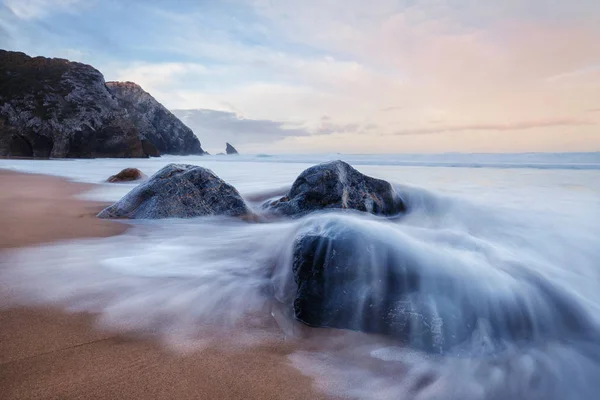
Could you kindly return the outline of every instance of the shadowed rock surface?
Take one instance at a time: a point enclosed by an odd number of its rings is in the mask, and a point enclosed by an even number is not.
[[[147,94],[139,89],[143,93],[133,97],[130,113],[124,105],[131,98],[122,94],[115,83],[115,90],[125,100],[119,100],[106,85],[102,74],[91,66],[58,58],[30,57],[23,53],[0,50],[0,156],[16,157],[53,158],[138,157],[160,156],[161,138],[173,136],[166,149],[176,154],[202,154],[199,140],[184,125]]]
[[[181,164],[169,164],[155,174],[147,181],[142,183],[117,202],[103,210],[97,217],[107,218],[155,219],[164,218],[188,218],[209,215],[244,216],[251,214],[244,201],[235,188],[222,180],[210,170],[197,166]]]
[[[174,115],[138,85],[132,82],[107,82],[106,85],[122,107],[126,109],[138,130],[142,141],[150,142],[146,146],[154,146],[160,154],[188,155],[193,154],[202,155],[204,152],[198,139],[190,129]],[[148,155],[155,157],[155,153],[148,149]]]
[[[293,305],[295,318],[309,326],[336,328],[390,335],[420,348],[433,349],[438,348],[445,342],[435,329],[439,325],[438,317],[432,310],[420,304],[417,295],[422,279],[414,262],[375,238],[344,224],[341,220],[333,219],[322,228],[298,237],[294,245],[293,272],[297,290]],[[474,321],[463,321],[459,310],[449,316],[466,329],[472,329]],[[375,263],[370,260],[371,251],[381,263]]]
[[[135,168],[126,168],[121,171],[117,174],[112,176],[107,179],[107,182],[114,183],[120,182],[124,182],[140,180],[146,177],[139,169]]]
[[[512,286],[489,290],[487,278],[461,269],[460,265],[452,266],[444,253],[425,256],[422,250],[379,223],[370,226],[339,216],[326,215],[312,223],[311,229],[294,240],[293,273],[297,289],[293,304],[295,318],[310,326],[338,328],[389,335],[409,344],[413,347],[439,353],[470,339],[476,330],[483,329],[484,336],[501,347],[506,340],[534,340],[542,338],[560,338],[573,335],[590,336],[594,332],[584,311],[542,278],[534,276],[523,276],[513,282]],[[534,292],[525,290],[521,287],[536,288]]]
[[[160,151],[147,139],[141,139],[143,151],[150,157],[160,157]]]
[[[313,211],[324,209],[351,209],[366,212],[377,215],[391,216],[405,211],[405,206],[402,200],[395,192],[390,183],[364,175],[345,162],[338,160],[317,165],[310,168],[301,173],[295,181],[287,195],[278,200],[265,203],[264,208],[289,216],[300,216]]]
[[[106,87],[102,74],[91,66],[65,60],[40,57],[32,58],[22,53],[2,51],[0,57],[0,155],[8,156],[89,158],[94,157],[146,157],[137,130],[124,109],[119,104]]]
[[[230,144],[228,143],[226,143],[226,151],[227,155],[234,155],[239,154],[237,150]]]

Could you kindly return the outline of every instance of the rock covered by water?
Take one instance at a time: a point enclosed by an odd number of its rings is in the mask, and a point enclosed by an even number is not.
[[[352,209],[377,215],[390,216],[406,211],[405,205],[390,183],[364,175],[345,162],[338,160],[313,166],[302,172],[295,181],[287,195],[275,201],[266,202],[263,207],[274,212],[290,216],[300,216],[320,209]]]
[[[308,230],[298,236],[294,241],[292,271],[297,288],[293,303],[295,318],[309,326],[340,328],[392,336],[416,348],[440,353],[469,341],[477,341],[483,352],[500,348],[508,341],[529,341],[543,338],[588,337],[593,330],[583,309],[556,289],[551,283],[536,275],[508,276],[500,269],[489,275],[485,273],[478,274],[476,265],[461,265],[451,260],[443,250],[436,252],[434,246],[424,246],[414,242],[378,221],[361,221],[354,218],[328,215],[310,225]]]
[[[174,115],[138,85],[132,82],[107,82],[106,85],[122,107],[126,109],[138,130],[141,139],[147,141],[157,149],[159,153],[179,155],[204,154],[204,152],[198,139],[190,129]]]
[[[237,150],[229,143],[226,143],[226,154],[229,155],[235,155],[239,154]]]
[[[23,53],[0,50],[0,156],[14,156],[43,158],[146,157],[159,155],[161,143],[154,143],[159,134],[165,136],[173,134],[162,129],[175,129],[173,144],[166,149],[180,154],[201,153],[200,145],[189,129],[185,130],[174,116],[164,116],[163,107],[146,99],[142,102],[147,108],[141,106],[133,107],[131,114],[106,85],[102,74],[91,66],[58,58],[30,57]],[[148,127],[153,126],[158,135]]]
[[[169,164],[131,191],[119,201],[103,210],[97,217],[106,218],[153,219],[168,218],[189,218],[210,215],[219,215],[239,217],[252,214],[235,188],[225,182],[209,170],[198,166],[179,164]]]
[[[441,349],[447,341],[443,338],[442,320],[436,309],[429,304],[427,298],[419,295],[423,279],[443,279],[443,277],[423,277],[417,261],[394,246],[341,219],[326,217],[326,222],[315,226],[308,232],[299,236],[294,243],[293,264],[293,273],[297,289],[293,304],[295,318],[309,326],[318,327],[329,327],[389,335],[410,343],[416,347],[428,349]],[[453,336],[464,340],[467,331],[472,330],[474,321],[464,320],[460,309],[448,301],[448,312],[444,315],[447,324],[460,327],[460,331],[451,332]]]

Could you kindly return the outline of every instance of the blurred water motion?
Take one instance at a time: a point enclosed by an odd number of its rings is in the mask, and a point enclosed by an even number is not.
[[[312,349],[300,349],[290,357],[293,364],[316,379],[321,388],[336,395],[369,399],[593,399],[600,389],[600,345],[596,339],[600,322],[599,261],[600,171],[591,170],[468,169],[385,166],[368,165],[357,169],[374,176],[435,189],[440,193],[405,185],[396,187],[410,206],[407,217],[393,221],[350,213],[317,214],[297,220],[255,224],[224,218],[132,222],[133,228],[124,235],[103,239],[81,240],[12,252],[2,262],[20,265],[1,274],[0,279],[13,287],[13,301],[24,304],[57,303],[72,310],[98,312],[101,326],[113,330],[156,334],[172,345],[198,346],[217,332],[243,332],[239,339],[248,344],[259,342],[264,335],[285,335],[290,340],[313,340]],[[306,329],[297,323],[290,311],[296,288],[292,274],[293,246],[296,239],[309,231],[325,232],[329,223],[348,227],[408,258],[416,273],[425,277],[442,276],[453,290],[445,295],[449,303],[460,304],[461,316],[473,312],[478,319],[475,329],[456,345],[437,354],[418,351],[380,336]],[[288,186],[305,165],[292,163],[222,162],[208,160],[197,163],[209,167],[258,201]],[[74,173],[78,179],[98,181],[126,161],[89,161]],[[528,321],[531,334],[515,339],[510,324],[502,325],[504,312],[508,320],[516,314]],[[382,262],[377,258],[363,258],[365,249],[356,244],[355,257],[367,268],[376,269]],[[96,196],[115,199],[128,185],[97,190]],[[439,287],[423,285],[420,291],[443,306],[442,300],[434,299]],[[156,160],[136,166],[149,175],[158,164]],[[493,338],[485,321],[501,321]],[[586,190],[566,190],[566,183]],[[442,321],[448,321],[442,307],[438,307]],[[481,179],[486,181],[485,191],[480,188]]]

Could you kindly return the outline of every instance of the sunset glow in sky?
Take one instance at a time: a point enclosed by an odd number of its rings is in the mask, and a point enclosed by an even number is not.
[[[203,143],[227,138],[245,152],[325,152],[384,153],[570,151],[600,151],[600,1],[596,0],[301,0],[149,1],[85,0],[0,0],[0,48],[38,55],[66,58],[91,64],[103,72],[107,80],[129,80],[138,83],[171,110],[201,110],[175,112],[194,129]]]

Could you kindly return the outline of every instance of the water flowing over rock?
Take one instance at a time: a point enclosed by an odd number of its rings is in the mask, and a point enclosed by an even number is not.
[[[252,214],[235,188],[222,180],[210,170],[197,166],[181,164],[169,164],[131,191],[119,201],[103,210],[97,217],[107,218],[155,219],[164,218],[189,218],[208,215],[220,215],[240,217]]]
[[[379,223],[371,220],[371,226],[339,216],[325,216],[294,241],[293,273],[297,288],[293,304],[295,317],[309,326],[338,328],[390,335],[407,343],[413,347],[435,352],[442,352],[476,336],[492,342],[491,347],[506,340],[535,340],[541,338],[557,338],[588,334],[593,331],[588,323],[589,319],[580,307],[562,295],[548,282],[539,277],[523,275],[518,282],[508,277],[509,286],[503,285],[502,279],[497,280],[500,287],[495,291],[488,290],[487,282],[444,259],[445,254],[424,257],[423,251]]]
[[[139,169],[135,168],[126,168],[121,171],[117,174],[109,177],[106,181],[112,183],[122,182],[126,182],[138,180],[145,178],[145,176]]]
[[[293,273],[298,289],[293,303],[295,318],[312,327],[329,327],[392,335],[406,341],[419,342],[417,347],[432,348],[442,346],[441,321],[436,313],[411,299],[411,294],[417,294],[421,281],[417,265],[409,258],[373,238],[365,235],[340,221],[333,220],[329,225],[299,237],[294,244]],[[458,322],[462,321],[460,310],[452,310],[451,318]],[[370,251],[382,264],[372,263],[368,258]],[[471,329],[474,321],[464,321],[464,328]]]
[[[237,150],[229,143],[226,143],[226,151],[227,155],[234,155],[239,154]]]
[[[174,115],[138,85],[132,82],[106,82],[107,86],[117,99],[120,105],[127,110],[135,125],[139,129],[140,138],[147,141],[157,149],[159,153],[165,154],[186,155],[195,154],[200,155],[204,152],[198,139],[190,129]]]
[[[144,157],[160,155],[162,142],[157,141],[159,137],[173,135],[172,143],[164,148],[177,154],[202,154],[199,142],[187,128],[173,116],[164,112],[164,107],[147,99],[148,95],[139,95],[140,103],[129,112],[106,85],[102,73],[89,65],[56,58],[30,57],[23,53],[0,50],[0,156],[11,156],[45,158]]]
[[[300,216],[310,212],[322,209],[351,209],[371,213],[377,215],[391,216],[405,211],[405,206],[402,200],[395,192],[391,183],[364,175],[345,162],[338,160],[317,165],[310,168],[301,173],[295,181],[287,195],[278,200],[265,203],[264,208],[289,216]]]

